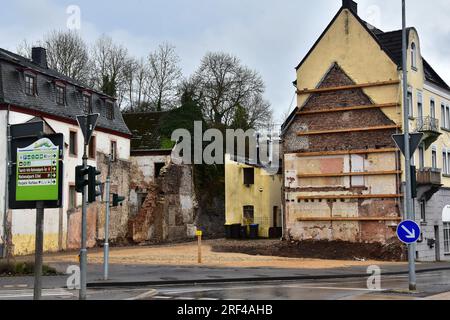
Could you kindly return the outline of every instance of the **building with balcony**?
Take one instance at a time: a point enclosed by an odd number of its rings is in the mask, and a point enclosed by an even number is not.
[[[386,32],[374,27],[359,17],[357,3],[350,0],[343,0],[343,5],[311,49],[297,67],[297,78],[294,83],[297,94],[297,107],[283,125],[283,145],[285,238],[301,240],[320,240],[360,242],[397,243],[396,234],[397,225],[403,218],[404,160],[392,139],[393,134],[403,133],[402,47],[402,30]],[[416,220],[422,224],[423,233],[417,247],[417,259],[422,261],[439,260],[450,260],[450,223],[447,211],[450,206],[450,87],[422,56],[418,30],[412,27],[407,29],[408,49],[408,106],[411,131],[424,133],[422,143],[413,157],[418,185],[415,202]]]

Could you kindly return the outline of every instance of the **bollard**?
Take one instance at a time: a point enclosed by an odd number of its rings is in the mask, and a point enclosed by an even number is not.
[[[198,230],[196,233],[198,240],[198,263],[201,264],[202,264],[202,235],[202,231]]]

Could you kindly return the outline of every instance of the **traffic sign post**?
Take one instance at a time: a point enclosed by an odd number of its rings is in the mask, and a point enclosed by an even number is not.
[[[84,185],[82,189],[82,215],[81,238],[80,261],[80,285],[79,300],[86,300],[87,278],[87,206],[88,186]],[[93,133],[95,129],[100,115],[98,114],[91,114],[87,115],[77,116],[77,120],[84,137],[84,147],[82,167],[82,171],[84,174],[84,181],[88,179],[87,148],[90,142]]]
[[[402,0],[402,77],[403,111],[403,122],[404,144],[404,148],[403,153],[405,157],[405,177],[404,200],[404,213],[408,220],[415,220],[412,203],[411,176],[411,155],[413,154],[411,151],[411,144],[409,122],[410,113],[409,115],[408,90],[408,71],[407,58],[408,38],[406,26],[406,0]],[[415,251],[415,244],[408,244],[408,251],[409,281],[409,291],[416,291]]]
[[[397,235],[399,239],[399,240],[408,245],[416,243],[419,239],[421,234],[421,230],[419,226],[416,222],[410,220],[406,220],[402,222],[398,225],[397,231]]]

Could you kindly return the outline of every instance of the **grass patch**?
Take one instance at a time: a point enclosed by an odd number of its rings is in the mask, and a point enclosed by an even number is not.
[[[0,261],[0,277],[24,276],[29,276],[34,275],[34,262],[11,262],[7,263],[6,261]],[[42,271],[44,276],[54,276],[59,275],[56,269],[47,265],[43,265]]]

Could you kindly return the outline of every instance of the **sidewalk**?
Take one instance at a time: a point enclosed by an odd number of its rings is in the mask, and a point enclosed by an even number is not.
[[[278,257],[256,256],[234,253],[216,253],[211,250],[211,242],[206,241],[203,251],[203,265],[197,264],[197,249],[195,243],[161,246],[118,248],[112,248],[110,256],[110,274],[109,281],[103,281],[103,253],[102,249],[89,250],[88,281],[90,287],[150,286],[156,285],[228,282],[283,280],[303,280],[368,277],[367,266],[376,265],[380,267],[383,275],[406,274],[408,270],[407,263],[395,263],[371,261],[348,261],[282,258]],[[57,268],[60,272],[64,273],[69,265],[78,265],[77,251],[60,254],[50,254],[45,256],[45,263]],[[417,263],[417,273],[434,270],[450,270],[450,263]],[[53,277],[46,277],[43,284],[45,288],[53,288],[66,286],[67,275]],[[0,278],[0,286],[11,285],[32,285],[32,277],[23,277],[19,278]]]

